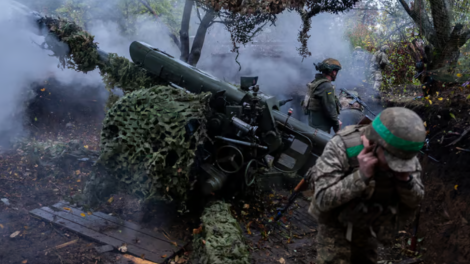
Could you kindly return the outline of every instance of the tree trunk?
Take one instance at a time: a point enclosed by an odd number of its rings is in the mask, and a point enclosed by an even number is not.
[[[190,44],[189,39],[189,25],[191,17],[191,13],[194,2],[193,0],[186,0],[183,13],[181,25],[180,36],[180,49],[181,53],[180,60],[185,61],[183,62],[188,62],[189,56],[189,48]]]
[[[207,30],[210,26],[212,21],[214,20],[216,13],[211,10],[212,11],[207,11],[202,20],[199,26],[191,49],[191,53],[189,54],[189,58],[188,63],[193,66],[195,66],[198,62],[200,58],[205,39],[206,34]]]
[[[430,0],[429,2],[431,7],[432,23],[425,11],[424,0],[417,0],[412,10],[404,0],[399,0],[405,10],[418,26],[421,32],[434,48],[430,53],[427,70],[433,70],[442,68],[456,63],[460,54],[460,49],[470,38],[470,31],[462,32],[463,25],[457,23],[455,26],[451,26],[452,20],[452,10],[448,0]]]

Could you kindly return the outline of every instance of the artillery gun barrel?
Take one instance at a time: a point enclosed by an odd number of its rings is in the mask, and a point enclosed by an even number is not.
[[[182,87],[193,93],[210,92],[214,94],[223,90],[225,91],[226,99],[231,102],[238,104],[245,100],[243,99],[251,94],[225,82],[219,80],[215,77],[197,68],[179,60],[145,43],[134,41],[130,47],[130,54],[134,63],[144,68],[159,77]],[[295,130],[303,135],[308,137],[312,142],[313,150],[317,156],[321,154],[327,142],[331,139],[331,135],[323,131],[311,127],[293,118],[290,118],[288,124]],[[260,98],[271,110],[274,120],[283,124],[288,116],[279,111],[279,99],[265,95]]]
[[[214,94],[221,91],[225,91],[226,100],[235,104],[240,104],[248,98],[253,96],[250,92],[246,91],[222,81],[207,73],[149,45],[144,43],[135,41],[130,45],[130,54],[132,59],[135,64],[154,74],[158,78],[180,86],[193,93],[210,92]],[[327,133],[309,126],[291,117],[287,125],[292,129],[309,138],[312,143],[314,154],[320,155],[331,136]],[[272,112],[273,123],[284,124],[288,116],[280,111],[280,102],[274,97],[264,94],[258,93],[258,96]],[[23,11],[35,26],[34,34],[45,36],[52,34],[46,23],[46,18],[37,12],[29,12],[25,8]],[[108,53],[100,49],[95,45],[101,61],[107,63],[108,61]]]

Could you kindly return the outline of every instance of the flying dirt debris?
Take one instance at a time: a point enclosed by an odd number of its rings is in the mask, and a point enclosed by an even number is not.
[[[179,202],[181,214],[188,211],[190,201],[196,201],[205,206],[208,201],[226,198],[241,197],[249,192],[259,179],[276,172],[286,175],[302,175],[312,166],[331,136],[307,125],[279,111],[282,102],[264,93],[257,84],[257,78],[242,78],[240,88],[228,84],[145,43],[134,41],[130,47],[131,62],[123,57],[100,50],[91,35],[72,22],[32,13],[29,17],[37,26],[37,33],[46,37],[41,47],[53,51],[63,67],[68,66],[78,71],[87,72],[99,68],[108,89],[119,87],[124,91],[124,96],[108,105],[109,109],[104,122],[101,135],[101,151],[96,167],[103,167],[109,172],[106,177],[94,175],[87,183],[81,198],[88,203],[106,198],[104,189],[115,185],[143,199],[173,200]],[[229,263],[225,258],[226,245],[205,244],[196,239],[199,247],[195,252],[202,263],[211,263],[215,257],[222,263]],[[228,206],[216,203],[206,207],[201,221],[210,225],[236,223],[228,208],[221,211],[222,216],[210,213],[214,206]],[[224,228],[217,231],[229,235],[240,244],[238,263],[249,263],[248,250],[240,250],[246,246],[241,241],[241,230],[237,228]],[[207,241],[221,240],[205,226]]]

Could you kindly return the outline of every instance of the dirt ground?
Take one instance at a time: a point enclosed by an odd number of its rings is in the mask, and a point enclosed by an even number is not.
[[[416,98],[421,89],[408,89],[407,93],[402,91],[401,96],[385,96],[384,100],[387,106],[406,106],[417,112],[424,119],[428,134],[428,140],[426,155],[420,155],[424,171],[423,180],[426,190],[425,198],[422,205],[419,232],[419,237],[424,238],[421,245],[426,263],[470,263],[470,178],[468,177],[470,169],[470,140],[468,136],[463,134],[470,129],[470,110],[467,100],[470,89],[457,86],[452,86],[426,98]]]

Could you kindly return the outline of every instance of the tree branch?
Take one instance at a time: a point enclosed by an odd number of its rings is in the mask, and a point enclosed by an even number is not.
[[[438,48],[443,49],[446,45],[447,41],[448,41],[451,34],[451,30],[452,30],[449,11],[447,6],[445,2],[447,0],[430,0],[431,12],[433,20],[434,27],[436,34],[437,39],[436,40],[437,43],[435,44]]]
[[[159,19],[159,17],[155,10],[153,10],[153,9],[146,0],[137,0],[156,18],[157,19]],[[171,38],[180,50],[181,51],[180,41],[178,40],[177,36],[173,33],[167,28],[169,37]]]
[[[405,10],[412,19],[414,15],[414,11],[411,11],[411,10],[408,5],[404,0],[399,0]]]
[[[198,17],[200,22],[202,22],[201,13],[200,15],[199,9],[196,5],[196,13]]]
[[[152,8],[146,0],[137,0],[141,3],[142,3],[143,6],[146,7],[147,10],[152,14],[153,14],[156,19],[160,18],[159,17],[158,15]]]
[[[463,33],[460,39],[459,45],[460,47],[464,45],[466,42],[470,40],[470,30],[466,31],[468,32]]]
[[[200,25],[199,26],[192,46],[188,61],[189,64],[195,66],[198,62],[199,61],[204,43],[207,30],[210,26],[216,15],[217,14],[213,11],[207,11],[202,20]]]
[[[189,26],[191,17],[191,13],[194,2],[193,0],[186,0],[185,3],[182,19],[180,32],[180,36],[181,48],[180,46],[181,53],[180,60],[185,61],[183,62],[188,62],[190,49],[189,32]]]
[[[411,10],[407,3],[403,0],[399,0],[399,1],[405,10],[408,14],[413,20],[420,30],[421,32],[428,41],[434,45],[437,41],[435,31],[425,11],[424,4],[424,0],[416,0],[413,11]]]

